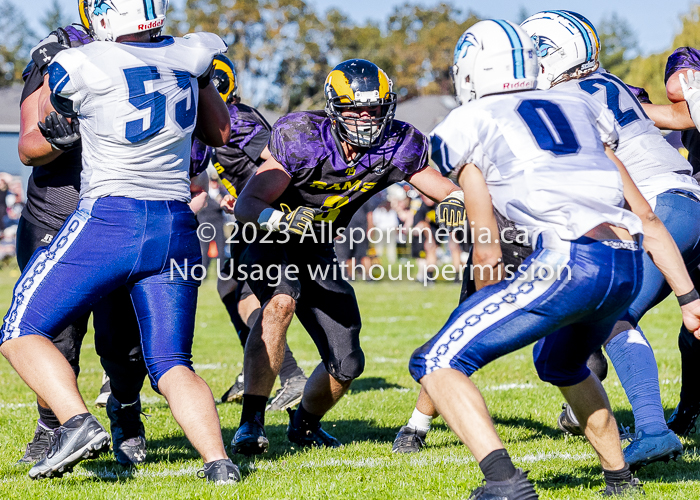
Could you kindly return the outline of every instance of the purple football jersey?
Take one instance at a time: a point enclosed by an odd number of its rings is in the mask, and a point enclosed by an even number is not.
[[[668,58],[665,72],[664,83],[667,83],[669,79],[673,74],[682,69],[692,69],[700,72],[700,51],[697,49],[689,47],[679,47]]]
[[[333,132],[331,119],[322,111],[292,113],[278,120],[273,127],[270,148],[272,156],[280,163],[291,178],[289,186],[272,206],[279,209],[283,203],[293,210],[300,206],[320,209],[321,213],[316,219],[316,230],[320,231],[323,223],[332,222],[334,229],[344,228],[361,205],[374,195],[392,184],[406,180],[428,166],[429,148],[427,138],[410,124],[395,120],[386,134],[383,144],[366,149],[360,156],[351,162],[346,159],[338,139]]]

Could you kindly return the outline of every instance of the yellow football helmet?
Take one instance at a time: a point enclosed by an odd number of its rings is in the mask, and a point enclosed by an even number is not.
[[[223,55],[216,55],[213,61],[214,69],[212,77],[212,82],[223,100],[228,104],[233,98],[238,97],[238,91],[237,78],[234,66],[230,59]]]
[[[338,64],[329,74],[325,82],[324,91],[326,98],[325,111],[333,122],[333,129],[343,141],[361,147],[369,147],[381,144],[394,119],[397,100],[397,95],[391,91],[393,84],[384,71],[370,61],[359,59],[351,59]],[[376,116],[362,116],[358,113],[342,113],[356,111],[362,107],[371,108],[380,108]]]

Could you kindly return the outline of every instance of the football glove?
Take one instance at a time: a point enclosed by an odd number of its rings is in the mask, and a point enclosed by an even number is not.
[[[284,213],[279,224],[282,230],[287,230],[294,234],[300,235],[304,234],[307,229],[311,229],[313,224],[314,218],[320,211],[319,210],[307,207],[299,207],[292,211],[287,205],[282,204],[281,207]]]
[[[32,50],[31,58],[43,76],[46,72],[48,66],[55,56],[55,55],[64,50],[71,48],[71,44],[69,36],[63,28],[59,28],[54,31],[41,43]]]
[[[466,217],[463,191],[456,191],[447,196],[444,200],[437,205],[436,210],[436,221],[439,227],[451,231],[461,227],[465,224]]]
[[[52,111],[46,118],[44,122],[38,122],[38,126],[42,134],[55,150],[67,151],[75,148],[79,146],[81,142],[81,138],[79,128],[79,122],[76,118],[72,118],[70,124],[64,116]]]
[[[700,129],[700,73],[689,69],[685,75],[682,73],[679,74],[679,80],[683,93],[685,99],[688,105],[691,117],[699,131]]]
[[[302,235],[313,223],[314,217],[321,212],[320,210],[307,207],[299,207],[292,211],[286,204],[281,204],[282,211],[270,208],[263,210],[258,219],[258,223],[263,230],[272,231],[288,231],[295,234]]]

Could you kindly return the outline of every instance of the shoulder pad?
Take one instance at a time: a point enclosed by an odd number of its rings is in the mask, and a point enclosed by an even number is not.
[[[198,32],[184,35],[181,40],[184,45],[194,48],[210,49],[216,54],[221,54],[227,51],[228,47],[226,43],[216,34],[205,32]]]

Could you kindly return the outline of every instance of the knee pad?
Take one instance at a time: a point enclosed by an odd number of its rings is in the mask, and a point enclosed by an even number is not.
[[[357,378],[363,373],[365,365],[365,357],[363,351],[360,349],[356,349],[341,360],[335,360],[326,364],[327,371],[336,379],[341,382],[345,382],[353,380]]]
[[[534,358],[534,362],[536,370],[540,379],[557,387],[566,387],[578,384],[586,379],[590,375],[591,371],[585,364],[578,367],[572,366],[565,367],[551,361],[545,356],[541,356],[536,352]]]
[[[608,371],[608,363],[607,359],[603,353],[601,348],[599,350],[592,354],[587,361],[587,366],[593,374],[594,373],[601,382],[607,377]]]

